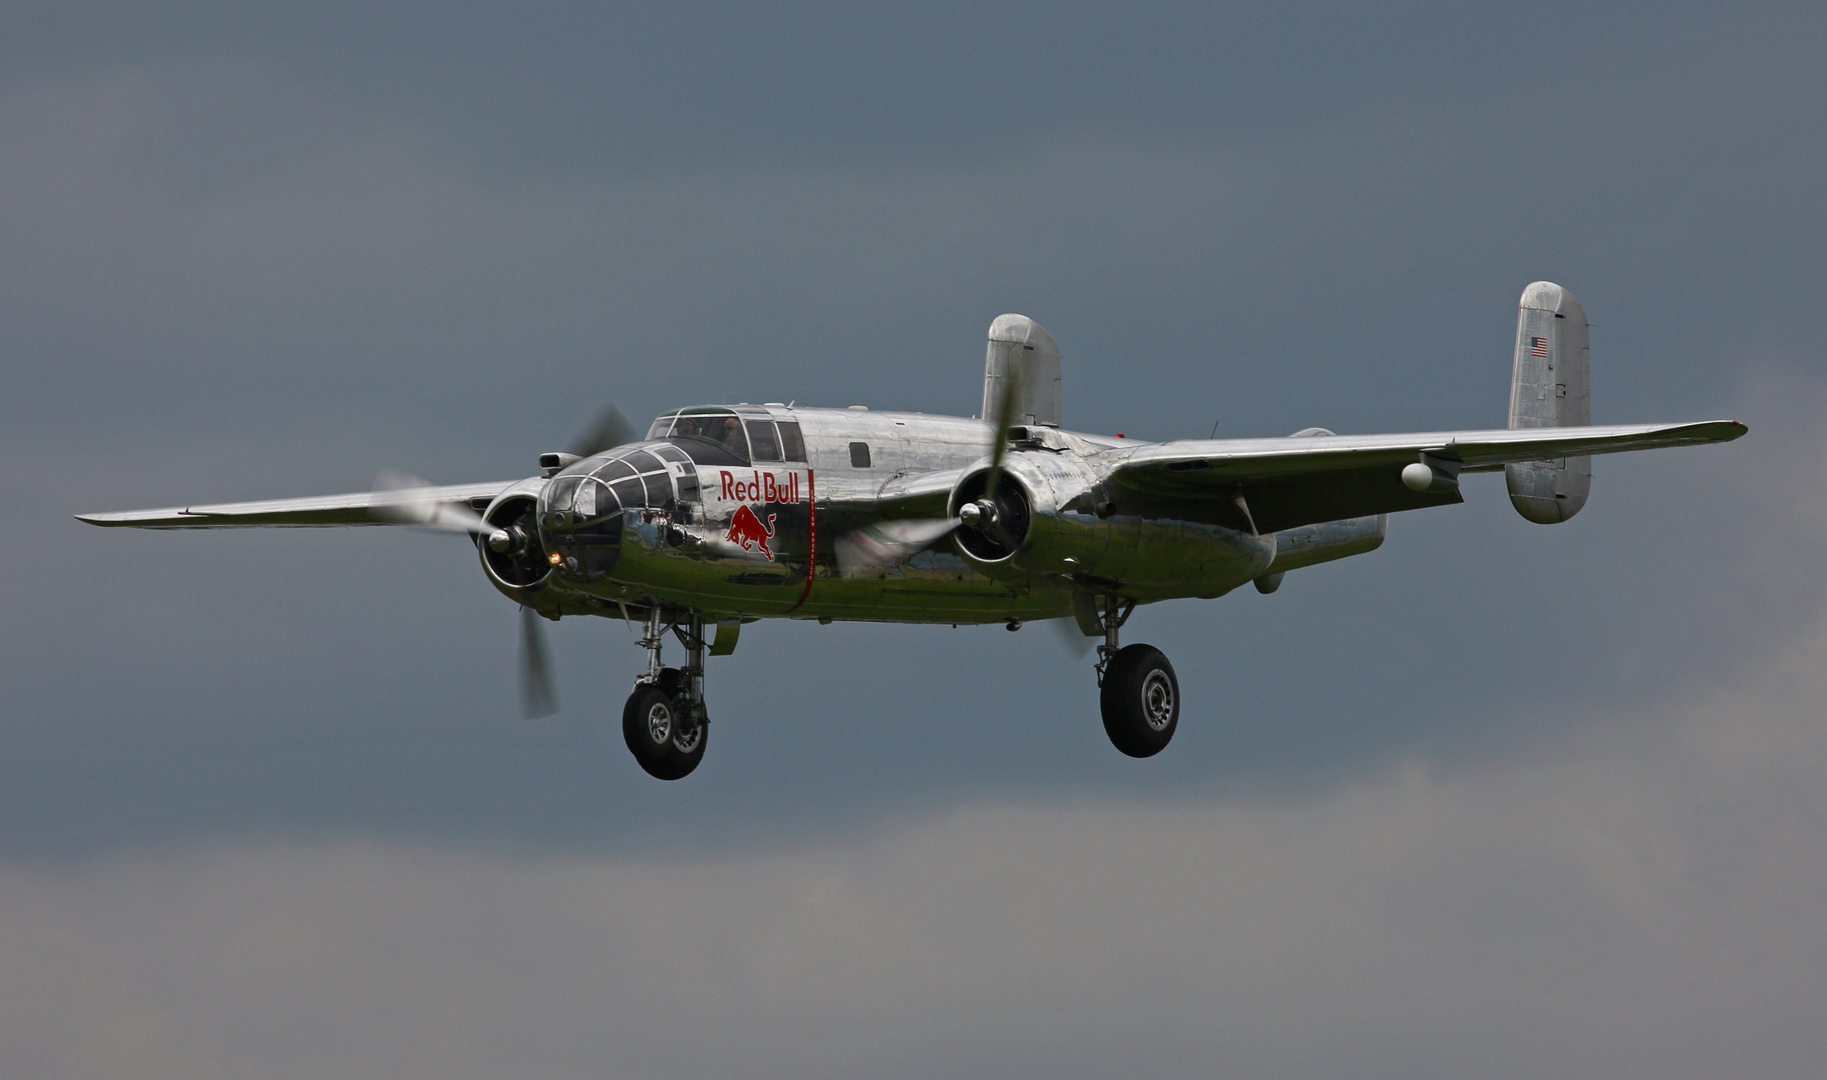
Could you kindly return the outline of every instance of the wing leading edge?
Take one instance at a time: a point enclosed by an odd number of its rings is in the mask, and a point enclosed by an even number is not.
[[[1729,420],[1688,424],[1510,429],[1382,435],[1173,442],[1138,448],[1113,470],[1109,483],[1138,495],[1174,499],[1216,500],[1227,506],[1240,495],[1247,501],[1255,528],[1266,533],[1315,523],[1462,502],[1459,491],[1416,492],[1401,483],[1400,469],[1426,456],[1459,465],[1463,471],[1494,471],[1509,463],[1733,441],[1747,432],[1746,426]]]
[[[402,524],[407,522],[383,512],[391,507],[462,503],[479,510],[516,481],[378,490],[325,496],[76,515],[77,519],[96,526],[159,529],[198,529],[276,527],[331,527]]]

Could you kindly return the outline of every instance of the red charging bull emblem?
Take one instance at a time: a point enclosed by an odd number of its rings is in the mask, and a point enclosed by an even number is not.
[[[748,551],[758,551],[770,561],[775,560],[767,542],[775,535],[774,525],[777,515],[768,515],[765,526],[759,516],[746,504],[735,509],[730,527],[726,535],[726,541]]]

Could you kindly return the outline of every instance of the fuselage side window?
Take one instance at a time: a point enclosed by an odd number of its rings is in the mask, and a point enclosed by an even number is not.
[[[855,468],[869,468],[871,464],[870,446],[865,442],[851,442],[849,445],[851,466]]]
[[[783,459],[792,462],[807,462],[800,426],[797,421],[779,421],[778,425]]]
[[[746,425],[753,461],[781,461],[780,447],[773,422],[765,420],[748,420]]]

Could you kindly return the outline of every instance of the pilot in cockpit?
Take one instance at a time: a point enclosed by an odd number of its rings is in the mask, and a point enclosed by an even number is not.
[[[745,448],[741,422],[738,418],[731,416],[724,420],[721,431],[712,430],[710,434],[714,439],[740,455],[744,452]]]
[[[673,432],[674,436],[694,437],[698,434],[696,422],[689,418],[681,417],[677,422]]]

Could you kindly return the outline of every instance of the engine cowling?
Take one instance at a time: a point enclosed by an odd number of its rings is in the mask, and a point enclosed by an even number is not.
[[[992,576],[1003,577],[1019,574],[1072,574],[1088,568],[1102,547],[1107,525],[1095,513],[1091,490],[1095,479],[1073,458],[1057,454],[1013,452],[1004,458],[994,493],[989,492],[991,472],[987,467],[966,475],[953,490],[948,511],[963,522],[953,535],[962,555]]]
[[[499,494],[483,514],[484,522],[493,527],[490,533],[477,536],[477,546],[485,572],[496,589],[519,603],[534,607],[532,596],[547,585],[553,570],[547,559],[537,528],[537,504],[542,482],[530,479]]]
[[[1006,562],[1026,544],[1032,531],[1031,496],[1006,469],[998,475],[987,469],[962,480],[952,494],[951,514],[963,522],[956,534],[958,545],[967,557],[982,563]],[[991,476],[997,476],[996,491],[989,492]]]

